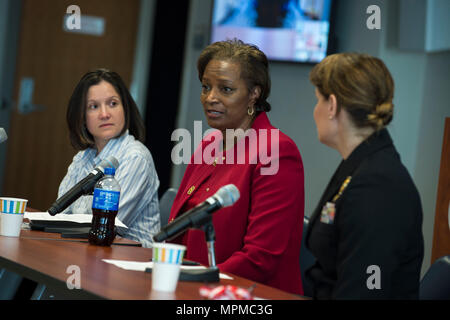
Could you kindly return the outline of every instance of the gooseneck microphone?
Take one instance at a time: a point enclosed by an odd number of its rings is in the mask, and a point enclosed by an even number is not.
[[[161,229],[161,231],[153,237],[154,241],[159,242],[169,239],[188,229],[188,228],[201,226],[211,214],[220,209],[234,204],[240,197],[239,191],[235,185],[230,184],[220,188],[216,193],[195,207],[189,210],[173,221]]]
[[[97,181],[101,179],[104,175],[104,168],[109,167],[115,168],[116,170],[119,164],[118,160],[115,157],[111,156],[106,159],[102,160],[86,177],[80,181],[73,187],[67,192],[59,198],[56,201],[48,210],[49,214],[53,216],[61,212],[65,209],[80,197],[80,196],[88,194],[92,192],[94,188]]]
[[[0,143],[2,143],[7,140],[8,137],[5,130],[3,129],[5,128],[0,128]]]

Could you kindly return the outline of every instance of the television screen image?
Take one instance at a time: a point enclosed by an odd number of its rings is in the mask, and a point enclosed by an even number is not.
[[[212,19],[211,42],[237,38],[245,42],[257,45],[267,56],[270,60],[312,63],[318,63],[326,56],[329,43],[330,19],[332,0],[214,0]]]

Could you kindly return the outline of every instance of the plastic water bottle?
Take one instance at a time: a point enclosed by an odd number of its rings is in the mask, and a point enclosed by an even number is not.
[[[114,240],[116,235],[115,228],[115,218],[118,212],[120,193],[120,184],[114,179],[115,169],[107,167],[105,170],[105,176],[95,184],[92,208],[93,213],[92,224],[89,234],[89,243],[102,246],[110,246]]]

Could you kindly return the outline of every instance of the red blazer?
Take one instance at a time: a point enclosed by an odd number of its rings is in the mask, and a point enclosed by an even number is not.
[[[299,261],[304,212],[304,176],[302,160],[298,149],[292,140],[270,124],[267,115],[263,111],[255,120],[252,127],[256,132],[258,145],[248,143],[249,139],[241,139],[234,148],[225,152],[212,152],[212,142],[221,142],[219,131],[205,138],[192,157],[186,170],[171,210],[170,221],[214,194],[220,187],[232,183],[240,190],[240,199],[233,205],[219,210],[212,216],[216,235],[215,249],[217,265],[221,271],[228,272],[296,294],[303,294]],[[191,229],[173,241],[187,245],[186,258],[208,265],[208,251],[203,231]],[[235,163],[239,160],[237,150],[245,144],[246,160],[244,164],[229,164],[230,154],[234,153]],[[203,162],[195,165],[194,160],[198,158],[203,151]],[[272,158],[269,164],[264,156],[268,150]],[[213,164],[208,155],[217,156],[218,160]],[[262,174],[264,169],[269,170],[269,174]],[[268,131],[266,140],[263,131]],[[220,164],[222,156],[226,159]]]

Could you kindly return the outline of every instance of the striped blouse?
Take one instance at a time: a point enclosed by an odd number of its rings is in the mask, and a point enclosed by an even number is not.
[[[160,231],[160,219],[158,193],[159,182],[150,151],[145,146],[126,131],[122,136],[111,140],[97,156],[97,149],[89,148],[79,152],[75,155],[66,175],[59,186],[58,198],[65,193],[79,181],[88,175],[96,165],[109,156],[114,156],[119,162],[119,166],[116,170],[115,177],[121,187],[118,217],[129,229],[118,231],[122,236],[140,242],[145,247],[150,247],[153,242],[152,236]],[[64,213],[77,213],[92,214],[92,195],[82,196],[64,211]]]

